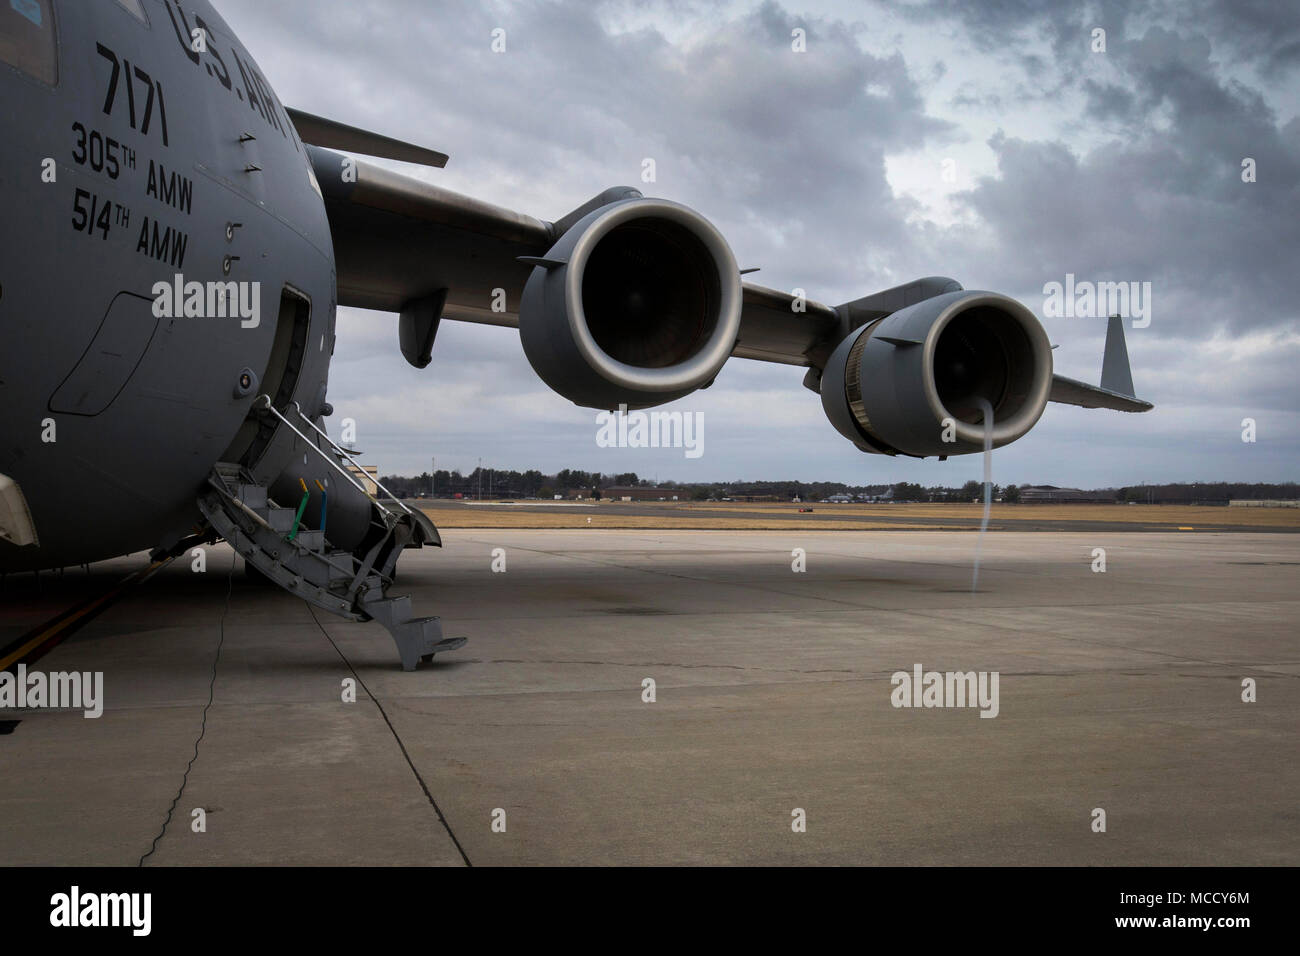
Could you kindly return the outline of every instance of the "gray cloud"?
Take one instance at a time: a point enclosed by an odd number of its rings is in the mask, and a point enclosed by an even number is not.
[[[1147,417],[1051,407],[1036,432],[998,455],[1005,479],[1091,484],[1184,478],[1294,478],[1298,460],[1295,376],[1300,340],[1290,279],[1300,238],[1300,121],[1295,118],[1295,16],[1263,4],[971,4],[943,1],[906,6],[898,48],[864,48],[877,20],[869,5],[802,14],[776,4],[540,2],[528,4],[288,2],[225,0],[219,6],[286,103],[448,151],[447,170],[407,170],[448,187],[553,219],[608,185],[624,182],[698,207],[725,231],[742,266],[762,266],[759,281],[836,303],[918,275],[939,273],[1015,295],[1041,314],[1042,285],[1065,276],[1153,282],[1156,309],[1151,327],[1129,333],[1136,382],[1160,407]],[[708,452],[697,462],[596,449],[592,415],[546,392],[524,360],[514,332],[444,326],[431,368],[417,373],[399,359],[394,317],[343,309],[330,392],[340,414],[356,413],[363,446],[389,471],[419,469],[432,452],[470,468],[479,455],[499,466],[583,467],[706,479],[753,475],[952,483],[977,475],[978,462],[905,462],[861,456],[829,428],[798,370],[733,360],[713,387],[677,404],[708,415]],[[951,198],[959,221],[934,223],[916,199],[891,187],[886,162],[929,175],[947,150],[987,157],[988,173]],[[1101,323],[1049,319],[1060,372],[1095,381],[1100,363]],[[1242,450],[1238,422],[1252,413],[1261,421],[1261,445]],[[1087,50],[1088,31],[1098,23],[1108,30],[1104,60]],[[808,54],[790,52],[790,30],[807,29]],[[1241,183],[1240,161],[1257,159],[1259,182]],[[506,29],[507,54],[490,52],[491,30]],[[640,184],[641,163],[656,161],[658,182]],[[936,30],[955,39],[922,56]]]

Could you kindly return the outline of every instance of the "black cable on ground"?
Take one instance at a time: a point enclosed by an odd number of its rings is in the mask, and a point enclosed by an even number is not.
[[[378,709],[395,740],[402,754],[433,809],[462,858],[467,868],[473,865],[453,831],[422,776],[416,767],[393,724],[382,705],[368,687],[316,616],[314,608],[308,603],[308,608],[319,629],[333,647],[340,658],[349,669],[358,683]]]
[[[143,867],[145,860],[154,853],[160,840],[164,835],[187,784],[189,774],[197,758],[200,744],[206,733],[206,723],[208,712],[213,703],[215,682],[224,639],[224,623],[230,609],[234,575],[238,554],[232,550],[232,562],[229,575],[225,607],[219,622],[220,635],[213,662],[209,686],[208,700],[203,709],[200,732],[194,744],[194,752],[186,767],[180,787],[168,810],[162,827],[152,843],[150,849],[139,859],[138,866]]]

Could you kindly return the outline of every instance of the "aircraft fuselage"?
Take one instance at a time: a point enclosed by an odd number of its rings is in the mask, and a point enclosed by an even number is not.
[[[258,481],[270,482],[294,456],[293,436],[273,421],[248,417],[255,398],[263,390],[314,415],[323,404],[335,322],[334,264],[329,225],[304,149],[280,102],[245,48],[205,0],[144,0],[145,23],[118,1],[27,0],[0,6],[0,61],[23,48],[21,63],[0,62],[0,190],[6,218],[0,241],[0,473],[18,483],[38,541],[22,546],[0,539],[0,571],[78,564],[175,542],[201,520],[194,501],[215,461],[241,461]],[[53,59],[32,65],[47,43]]]

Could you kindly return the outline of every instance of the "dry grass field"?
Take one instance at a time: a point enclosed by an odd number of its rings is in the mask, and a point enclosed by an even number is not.
[[[892,505],[752,503],[740,502],[599,502],[579,504],[532,501],[512,503],[419,500],[418,505],[441,528],[539,528],[779,530],[797,526],[807,530],[969,530],[980,522],[983,507],[978,504],[898,504]],[[994,505],[991,510],[990,530],[1060,530],[1082,522],[1156,530],[1225,530],[1300,529],[1300,508],[1244,508],[1141,505]],[[799,507],[812,507],[812,513],[799,513]]]

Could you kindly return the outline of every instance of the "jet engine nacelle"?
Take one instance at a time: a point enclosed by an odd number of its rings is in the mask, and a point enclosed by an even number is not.
[[[871,322],[847,337],[834,351],[823,373],[820,390],[824,409],[833,426],[863,451],[924,457],[973,453],[984,449],[984,413],[979,399],[987,400],[993,408],[992,445],[1003,446],[1025,435],[1039,419],[1047,403],[1053,375],[1052,353],[1045,331],[1030,310],[1008,297],[983,291],[957,291],[937,295]]]
[[[526,284],[519,309],[521,342],[530,364],[552,389],[581,406],[611,409],[623,403],[632,408],[653,406],[678,399],[711,382],[731,353],[739,332],[742,298],[739,273],[728,244],[715,227],[688,207],[659,199],[629,199],[605,205],[577,221],[538,262]]]

